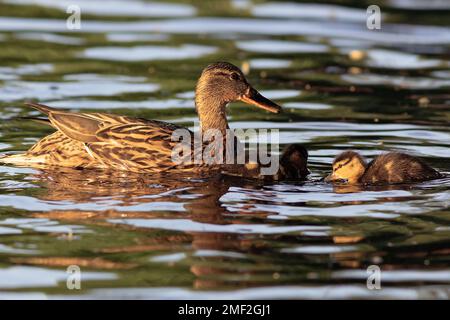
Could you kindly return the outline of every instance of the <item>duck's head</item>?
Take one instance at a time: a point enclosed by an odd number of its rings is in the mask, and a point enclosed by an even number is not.
[[[366,169],[366,163],[364,159],[361,155],[356,152],[352,151],[347,151],[338,155],[334,160],[332,166],[333,172],[325,178],[325,181],[345,182],[350,184],[357,183],[364,173]]]
[[[304,179],[310,172],[307,167],[308,152],[304,146],[297,144],[291,144],[284,150],[280,159],[280,167],[282,168],[283,178],[288,179]]]
[[[225,62],[217,62],[206,67],[203,71],[198,81],[196,89],[196,107],[200,116],[206,113],[223,112],[227,104],[234,101],[242,101],[248,104],[254,105],[261,108],[274,113],[278,113],[282,110],[280,106],[263,96],[248,83],[242,71],[237,67],[232,64]]]

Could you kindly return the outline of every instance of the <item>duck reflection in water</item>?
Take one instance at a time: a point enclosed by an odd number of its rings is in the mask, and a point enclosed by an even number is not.
[[[43,186],[37,197],[45,201],[72,202],[75,209],[80,204],[90,204],[94,206],[98,203],[111,204],[111,208],[104,210],[55,210],[34,213],[34,217],[45,218],[90,226],[100,226],[109,225],[135,231],[137,235],[132,244],[96,248],[96,252],[107,261],[110,254],[128,253],[179,252],[186,252],[190,271],[194,275],[193,288],[209,288],[223,286],[229,284],[227,278],[231,272],[226,266],[231,261],[227,254],[245,255],[267,249],[269,245],[265,238],[253,233],[242,233],[226,229],[208,231],[208,226],[218,227],[243,223],[242,216],[248,216],[254,224],[254,219],[264,219],[273,213],[258,209],[257,201],[246,201],[245,208],[235,207],[230,211],[220,199],[228,193],[231,187],[262,192],[267,199],[272,199],[276,196],[271,190],[260,190],[268,182],[219,175],[204,177],[170,176],[155,178],[136,174],[98,171],[95,176],[85,170],[60,169],[53,171],[46,170],[35,174],[33,178]],[[163,220],[166,226],[150,228],[117,223],[121,218],[125,223],[128,219]],[[171,225],[171,219],[179,219],[186,220],[187,226],[178,228]],[[205,258],[195,256],[203,253],[216,253]],[[164,208],[164,203],[170,203],[170,207]],[[186,248],[193,250],[192,257],[190,252]],[[195,227],[190,230],[190,223]],[[166,228],[167,232],[160,232]]]

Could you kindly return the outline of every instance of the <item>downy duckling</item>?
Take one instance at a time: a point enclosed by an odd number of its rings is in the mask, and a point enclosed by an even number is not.
[[[237,166],[235,165],[223,167],[222,173],[229,176],[234,176],[253,179],[260,179],[268,181],[279,180],[304,180],[310,173],[307,167],[308,152],[305,147],[299,144],[291,144],[284,149],[280,158],[279,159],[279,167],[277,172],[273,175],[261,175],[261,165],[257,163],[246,163],[248,164]]]
[[[337,156],[333,162],[333,172],[325,178],[325,181],[342,181],[351,184],[361,183],[366,184],[387,183],[391,184],[424,181],[439,178],[443,175],[428,165],[422,160],[413,156],[401,153],[392,152],[384,154],[378,156],[368,164],[362,156],[356,152],[352,151],[346,151]]]
[[[299,144],[291,144],[285,148],[280,159],[279,177],[284,180],[298,180],[305,179],[310,173],[307,167],[308,153],[307,149],[303,146]]]

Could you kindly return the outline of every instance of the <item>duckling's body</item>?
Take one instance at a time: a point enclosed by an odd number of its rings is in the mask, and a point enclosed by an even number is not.
[[[419,158],[407,154],[394,152],[383,154],[378,156],[367,165],[362,156],[353,151],[346,151],[336,157],[333,163],[333,172],[325,179],[328,181],[345,181],[351,184],[357,183],[368,184],[385,184],[383,183],[393,184],[424,181],[438,178],[442,175]]]
[[[432,168],[421,159],[407,154],[391,152],[393,153],[382,154],[369,163],[363,176],[361,177],[360,182],[365,183],[399,183],[423,181],[439,178],[441,176],[439,172]]]
[[[301,180],[306,178],[310,173],[307,167],[308,153],[307,149],[303,146],[299,144],[291,144],[285,148],[282,154],[280,161],[280,168],[278,176],[278,180]]]
[[[297,144],[291,144],[284,149],[279,160],[279,166],[277,171],[275,174],[262,176],[260,173],[261,171],[261,165],[257,163],[250,163],[243,165],[238,165],[226,166],[222,168],[222,172],[226,175],[242,177],[244,178],[261,179],[272,181],[275,180],[304,180],[310,173],[307,167],[308,152],[304,146]]]
[[[190,140],[191,157],[180,162],[174,162],[173,151],[180,142],[172,138],[175,130],[182,129],[193,138],[193,134],[189,130],[166,122],[100,113],[74,113],[60,110],[36,103],[27,104],[47,115],[48,120],[38,119],[54,127],[57,131],[42,139],[24,154],[0,156],[0,163],[27,166],[42,167],[53,166],[79,168],[92,168],[122,170],[140,173],[157,173],[171,170],[195,172],[208,172],[218,165],[195,161],[197,152],[203,152],[203,148],[194,147],[194,140]],[[249,85],[240,69],[230,63],[220,62],[208,66],[203,71],[197,83],[195,102],[200,121],[200,130],[203,135],[210,129],[222,134],[222,146],[226,145],[228,124],[226,116],[226,106],[231,102],[239,100],[278,114],[281,107],[261,95]],[[214,152],[225,152],[222,149]]]

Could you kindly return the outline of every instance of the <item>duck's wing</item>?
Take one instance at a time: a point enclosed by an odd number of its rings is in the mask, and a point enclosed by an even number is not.
[[[138,123],[151,125],[152,126],[158,126],[170,128],[172,130],[183,128],[173,124],[161,121],[130,117],[126,116],[103,113],[75,113],[69,112],[44,105],[39,103],[27,102],[26,105],[31,107],[47,115],[49,119],[40,118],[36,117],[22,117],[28,119],[35,120],[39,122],[49,124],[57,128],[55,125],[57,124],[56,120],[53,122],[50,121],[50,117],[57,117],[66,116],[70,118],[70,116],[76,116],[72,119],[83,122],[81,118],[95,120],[103,126],[117,124],[117,125],[122,124]]]
[[[178,165],[172,161],[172,152],[178,142],[172,140],[173,131],[171,127],[156,126],[152,123],[143,124],[141,123],[128,123],[130,124],[113,125],[105,127],[94,133],[97,141],[85,143],[92,155],[110,167],[114,167],[118,169],[137,172],[152,171],[163,171]],[[189,163],[184,163],[185,167]]]
[[[175,125],[159,121],[141,119],[98,113],[73,113],[51,108],[47,106],[38,104],[28,104],[47,115],[52,126],[72,140],[82,143],[89,155],[99,163],[101,167],[107,167],[136,172],[147,172],[162,171],[178,165],[172,161],[172,151],[179,142],[171,140],[174,131],[181,128]],[[184,166],[189,166],[189,163],[184,163]]]

